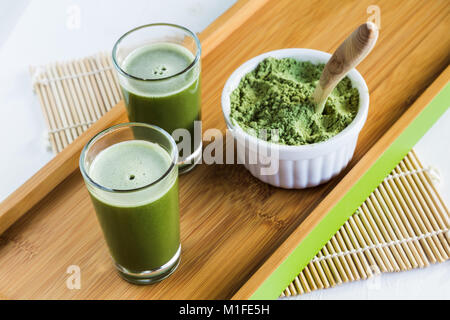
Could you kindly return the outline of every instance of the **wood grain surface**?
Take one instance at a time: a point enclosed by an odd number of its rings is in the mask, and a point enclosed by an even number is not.
[[[418,0],[392,1],[327,1],[256,0],[248,2],[240,2],[214,28],[205,31],[202,82],[203,128],[225,128],[220,105],[220,96],[224,83],[233,70],[251,57],[270,50],[291,47],[311,48],[331,52],[359,25],[368,19],[367,8],[371,5],[378,5],[381,11],[381,28],[377,45],[368,58],[357,68],[366,80],[371,93],[371,101],[367,123],[361,133],[355,155],[346,171],[326,185],[305,190],[284,190],[271,187],[256,180],[241,165],[200,165],[190,173],[180,178],[182,260],[179,269],[167,280],[153,286],[134,286],[120,279],[113,267],[90,201],[79,171],[66,167],[65,174],[54,178],[51,186],[39,185],[46,190],[56,188],[40,201],[38,196],[28,198],[29,188],[19,197],[21,209],[5,211],[1,203],[0,222],[6,211],[15,218],[27,212],[0,237],[0,297],[5,298],[65,298],[118,299],[230,298],[238,292],[237,298],[248,298],[264,279],[296,245],[296,241],[313,228],[327,211],[364,172],[363,168],[390,143],[386,138],[383,144],[377,143],[420,95],[448,65],[450,48],[449,29],[449,5],[447,0],[423,1]],[[66,287],[67,267],[77,264],[81,270],[81,290],[71,290]],[[123,107],[118,106],[117,119],[124,116]],[[376,145],[372,158],[364,156]],[[76,155],[79,150],[69,150],[64,152]],[[340,180],[341,190],[333,190]],[[100,119],[97,129],[105,123]]]

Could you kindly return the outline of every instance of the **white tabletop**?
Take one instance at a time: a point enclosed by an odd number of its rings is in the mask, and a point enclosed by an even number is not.
[[[43,0],[38,1],[18,0],[0,2],[0,13],[8,12],[0,20],[0,61],[2,61],[2,71],[0,75],[0,95],[3,101],[0,107],[0,150],[4,150],[0,158],[0,202],[22,184],[54,156],[48,148],[44,135],[46,128],[37,98],[32,91],[28,67],[54,61],[81,57],[95,53],[101,50],[110,50],[115,40],[126,31],[136,26],[152,22],[171,22],[183,25],[197,32],[202,30],[235,2],[235,0],[134,0],[132,5],[127,1],[99,0],[95,1],[81,0]],[[333,289],[321,290],[300,297],[300,299],[368,299],[438,298],[450,299],[450,266],[447,262],[424,269],[392,274],[384,274],[371,280],[342,285]],[[438,187],[446,203],[450,204],[450,109],[444,115],[422,139],[415,148],[423,163],[434,167],[440,172],[441,182]]]

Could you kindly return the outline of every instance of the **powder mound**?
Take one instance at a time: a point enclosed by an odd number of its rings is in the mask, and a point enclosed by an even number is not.
[[[357,89],[352,87],[350,79],[346,77],[340,81],[327,100],[324,111],[321,115],[315,114],[315,105],[312,98],[313,93],[325,65],[299,61],[292,58],[277,59],[273,58],[266,58],[253,71],[247,74],[242,78],[238,87],[230,95],[231,109],[230,118],[247,132],[252,135],[262,137],[271,142],[288,145],[304,145],[324,141],[334,136],[346,128],[353,120],[357,114],[359,103],[359,94]]]

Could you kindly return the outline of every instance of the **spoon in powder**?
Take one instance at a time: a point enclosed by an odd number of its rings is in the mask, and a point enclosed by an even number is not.
[[[325,66],[317,86],[313,94],[313,98],[316,105],[315,113],[320,114],[323,112],[326,101],[329,95],[339,82],[339,81],[343,79],[348,72],[355,67],[365,58],[375,45],[378,37],[378,29],[374,23],[366,22],[358,27],[352,34],[345,39],[343,43],[339,46]]]

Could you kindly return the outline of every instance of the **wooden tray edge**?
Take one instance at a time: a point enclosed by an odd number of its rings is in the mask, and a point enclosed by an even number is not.
[[[28,180],[11,194],[1,203],[0,212],[0,234],[10,227],[16,221],[39,202],[66,178],[78,168],[78,162],[81,151],[85,144],[97,133],[107,127],[120,123],[126,117],[123,102],[115,106],[66,148],[58,154]]]
[[[420,96],[383,136],[346,175],[295,231],[286,239],[250,278],[235,294],[231,299],[276,299],[317,253],[383,180],[449,107],[450,95],[450,85],[447,85],[450,78],[450,66],[448,66]],[[443,99],[448,103],[439,103]]]
[[[125,109],[122,100],[65,149],[57,155],[22,185],[0,203],[0,235],[23,215],[32,208],[56,187],[66,178],[78,168],[78,162],[81,151],[85,144],[97,133],[108,127],[121,122],[127,121]],[[202,45],[202,56],[203,58],[211,52],[223,41],[227,38],[249,18],[258,10],[266,4],[269,0],[241,0],[236,3],[203,31],[199,35]]]

